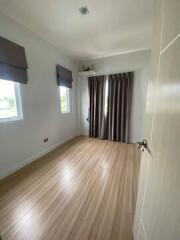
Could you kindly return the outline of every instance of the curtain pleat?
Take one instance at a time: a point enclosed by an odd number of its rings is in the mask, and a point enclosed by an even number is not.
[[[105,128],[104,126],[105,122],[104,110],[105,96],[105,85],[106,77],[104,76],[97,76],[93,77],[89,77],[88,80],[89,94],[90,98],[89,121],[89,136],[91,137],[104,139],[104,138],[105,132],[104,134]]]

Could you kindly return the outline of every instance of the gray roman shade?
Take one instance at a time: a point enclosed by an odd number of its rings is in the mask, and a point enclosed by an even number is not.
[[[57,82],[58,86],[63,86],[68,88],[72,88],[72,84],[73,80],[72,75],[72,71],[69,70],[59,65],[56,66]]]
[[[22,83],[27,83],[28,78],[27,73],[27,67],[28,69],[25,53],[25,49],[17,44],[6,39],[2,37],[0,37],[0,79],[9,80]]]

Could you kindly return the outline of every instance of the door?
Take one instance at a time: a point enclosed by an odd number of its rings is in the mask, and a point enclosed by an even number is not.
[[[134,236],[135,240],[180,240],[180,0],[156,0],[154,10],[154,34],[152,56],[152,75],[148,87],[148,92],[145,123],[145,137],[148,143],[149,150],[142,153],[137,204],[134,225]]]

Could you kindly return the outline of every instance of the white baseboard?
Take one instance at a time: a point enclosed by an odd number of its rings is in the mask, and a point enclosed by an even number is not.
[[[12,168],[9,169],[5,171],[0,173],[0,180],[1,180],[6,177],[17,171],[34,161],[45,155],[53,150],[57,148],[63,144],[67,142],[77,136],[79,135],[74,135],[70,137],[49,147],[38,153],[28,158],[24,161],[18,164]]]

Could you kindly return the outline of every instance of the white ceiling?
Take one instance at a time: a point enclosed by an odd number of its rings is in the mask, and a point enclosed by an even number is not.
[[[153,0],[0,0],[0,11],[27,27],[42,38],[58,48],[67,55],[80,60],[116,55],[122,53],[151,48],[152,22],[152,10]],[[88,6],[90,13],[85,16],[80,15],[78,9],[83,6]]]

